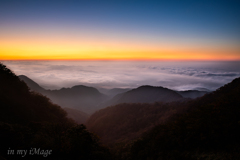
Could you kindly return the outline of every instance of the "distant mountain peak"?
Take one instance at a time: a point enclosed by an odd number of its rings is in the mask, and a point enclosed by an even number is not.
[[[144,85],[139,87],[117,95],[104,104],[105,106],[109,106],[118,104],[123,103],[145,103],[164,102],[169,102],[181,100],[184,98],[181,95],[174,91],[163,87],[157,87],[148,85]]]
[[[26,76],[20,74],[19,78],[26,83],[31,90],[38,92],[48,97],[55,103],[61,106],[62,107],[67,107],[72,108],[79,109],[85,112],[90,113],[94,112],[95,110],[99,109],[99,104],[103,102],[107,97],[107,96],[101,93],[95,88],[87,86],[81,85],[77,85],[70,88],[62,88],[59,90],[46,90],[40,86],[35,82]]]
[[[95,89],[95,88],[87,86],[81,85],[77,85],[70,88],[73,89]]]
[[[43,88],[31,79],[28,77],[24,75],[19,75],[19,77],[18,75],[19,79],[25,82],[31,90],[39,92],[46,90]]]
[[[82,85],[75,85],[77,86],[73,86],[71,89],[71,90],[76,91],[84,92],[89,93],[93,93],[100,94],[100,93],[96,88]]]
[[[141,89],[146,88],[157,89],[161,88],[166,89],[168,89],[161,86],[154,86],[146,85],[142,85],[144,86],[140,86],[137,88],[135,89]]]

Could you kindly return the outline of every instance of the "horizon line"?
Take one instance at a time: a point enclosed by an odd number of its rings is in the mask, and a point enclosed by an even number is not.
[[[0,59],[0,61],[234,61],[232,62],[236,61],[240,61],[240,59],[145,59],[141,58],[137,59],[129,59],[131,58],[126,59],[122,58],[123,59]]]

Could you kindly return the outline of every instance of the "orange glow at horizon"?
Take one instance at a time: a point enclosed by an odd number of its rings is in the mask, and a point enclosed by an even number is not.
[[[106,41],[99,42],[99,41],[78,41],[44,40],[14,40],[0,40],[0,60],[240,60],[239,48],[229,47],[224,46],[216,47],[198,47],[196,46],[186,47],[179,45],[172,45],[166,44],[158,45],[151,45],[147,44],[122,42]]]

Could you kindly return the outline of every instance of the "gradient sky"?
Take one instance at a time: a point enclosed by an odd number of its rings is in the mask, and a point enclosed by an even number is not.
[[[158,1],[125,0],[117,1],[113,0],[107,1],[101,0],[75,0],[62,1],[46,0],[0,0],[0,60],[27,60],[36,59],[40,60],[45,59],[56,60],[63,59],[74,59],[85,60],[91,59],[98,60],[105,59],[156,60],[166,59],[175,60],[240,60],[240,0],[198,0],[180,1],[176,0]]]

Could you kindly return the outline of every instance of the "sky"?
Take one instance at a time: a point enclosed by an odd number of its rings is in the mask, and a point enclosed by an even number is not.
[[[236,61],[240,60],[240,0],[181,0],[154,1],[148,0],[144,1],[140,0],[94,0],[70,0],[66,1],[44,0],[0,0],[0,60],[175,60]]]

